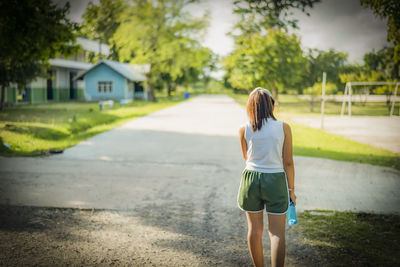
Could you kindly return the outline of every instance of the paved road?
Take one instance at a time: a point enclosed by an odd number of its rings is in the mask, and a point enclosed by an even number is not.
[[[331,133],[337,134],[356,141],[395,152],[400,154],[400,117],[396,116],[391,117],[387,116],[354,116],[350,117],[346,116],[341,117],[339,116],[325,116],[324,121],[324,130]],[[321,120],[319,116],[300,117],[296,116],[291,116],[291,119],[296,122],[315,128],[320,129],[321,125]]]
[[[219,95],[195,97],[191,100],[134,120],[112,130],[98,135],[67,150],[61,155],[39,158],[0,158],[0,202],[18,205],[49,206],[65,207],[156,210],[170,210],[172,214],[183,210],[206,216],[204,220],[225,220],[241,214],[236,205],[236,195],[244,163],[241,158],[237,136],[238,125],[245,121],[245,110],[228,97]],[[324,209],[370,211],[385,213],[400,213],[400,172],[390,168],[315,158],[295,157],[296,181],[299,210],[319,208]]]

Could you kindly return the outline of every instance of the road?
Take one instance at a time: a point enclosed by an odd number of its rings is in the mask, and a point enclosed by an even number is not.
[[[110,264],[118,262],[135,266],[251,266],[246,241],[246,220],[242,211],[237,207],[236,198],[244,162],[241,158],[237,135],[238,126],[246,120],[244,109],[226,95],[198,96],[185,102],[131,121],[110,131],[102,133],[67,150],[62,154],[48,157],[28,158],[0,158],[0,204],[8,204],[4,210],[14,215],[6,216],[10,222],[0,223],[0,234],[8,241],[4,241],[7,265],[22,265],[32,263],[45,263],[51,265],[56,262],[75,265]],[[326,209],[368,211],[383,213],[399,213],[400,172],[390,168],[315,158],[295,157],[297,209]],[[312,247],[300,244],[294,232],[288,231],[286,266],[306,266],[319,265],[323,260]],[[62,207],[107,209],[104,211],[84,211],[40,209],[35,207]],[[265,261],[269,262],[269,243],[265,232],[264,252]],[[12,235],[10,229],[23,223],[24,228],[17,228]],[[60,246],[66,250],[53,249]]]
[[[246,120],[244,109],[227,96],[213,95],[197,97],[188,101],[131,121],[110,131],[102,133],[67,150],[62,154],[49,157],[33,158],[1,158],[0,202],[21,205],[118,209],[129,209],[151,205],[162,205],[188,203],[202,207],[209,205],[215,210],[236,209],[236,195],[244,163],[242,159],[236,135],[238,126]],[[367,211],[390,213],[400,213],[400,205],[393,205],[400,202],[400,172],[391,168],[308,157],[295,157],[296,182],[299,210],[316,208],[327,209]]]

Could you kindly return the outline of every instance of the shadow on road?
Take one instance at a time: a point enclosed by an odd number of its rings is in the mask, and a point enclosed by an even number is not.
[[[148,266],[252,266],[246,243],[246,234],[247,228],[244,214],[238,209],[217,210],[203,206],[201,210],[195,209],[196,203],[187,202],[174,204],[169,203],[159,206],[154,205],[143,208],[125,211],[107,210],[84,210],[65,208],[51,208],[4,205],[0,207],[0,230],[1,248],[0,264],[5,266],[14,265],[50,265],[55,263],[65,265],[90,264]],[[289,229],[287,237],[287,266],[308,266],[325,262],[313,247],[299,243],[298,234]],[[264,232],[264,245],[265,261],[270,262],[268,232]]]

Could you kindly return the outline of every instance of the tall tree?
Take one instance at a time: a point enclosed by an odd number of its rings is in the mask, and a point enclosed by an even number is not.
[[[327,73],[327,81],[335,84],[339,89],[342,84],[339,75],[343,70],[347,59],[347,54],[341,52],[337,52],[333,49],[326,51],[315,49],[309,49],[307,58],[309,63],[307,71],[305,72],[304,81],[302,86],[303,88],[313,86],[314,83],[320,83],[322,80],[322,73],[325,72]]]
[[[372,71],[379,72],[388,80],[395,81],[400,79],[400,61],[395,61],[393,60],[395,52],[395,48],[391,46],[392,47],[385,47],[377,51],[374,50],[364,55],[364,66],[367,71]]]
[[[187,69],[199,63],[197,56],[193,57],[193,53],[200,50],[200,45],[196,38],[203,33],[208,24],[207,17],[197,18],[192,18],[188,13],[183,10],[186,6],[195,1],[191,0],[137,0],[132,3],[130,8],[125,9],[121,19],[121,24],[112,38],[115,42],[117,46],[119,55],[121,60],[139,64],[150,64],[150,70],[147,75],[147,81],[149,92],[149,100],[155,101],[155,86],[157,82],[162,74],[168,74],[172,82],[183,75],[185,69]]]
[[[114,60],[118,60],[118,54],[116,50],[116,46],[115,41],[110,40],[116,31],[120,24],[120,19],[123,12],[129,6],[125,0],[100,0],[97,5],[92,2],[89,3],[83,15],[83,22],[81,26],[81,34],[91,39],[98,40],[105,43],[109,44],[111,48],[111,52],[109,58]]]
[[[62,53],[68,55],[77,51],[78,47],[70,43],[76,39],[73,31],[77,29],[77,25],[69,21],[66,17],[70,7],[68,2],[64,7],[59,8],[49,0],[12,0],[8,1],[0,1],[0,78],[1,92],[0,109],[4,108],[5,88],[11,83],[24,84],[28,82],[39,75],[44,75],[45,71],[48,66],[48,59],[52,58],[58,53]]]
[[[383,19],[387,19],[388,31],[387,36],[387,40],[392,43],[394,47],[393,60],[396,62],[400,61],[400,1],[396,0],[360,0],[361,5],[371,8],[376,15]]]
[[[169,96],[174,90],[175,91],[177,86],[189,86],[201,80],[204,82],[204,86],[210,79],[210,72],[216,69],[215,64],[216,60],[215,55],[209,48],[203,47],[197,47],[191,49],[191,53],[187,53],[186,61],[191,63],[184,66],[182,66],[182,73],[173,80],[171,76],[167,73],[162,75],[163,82],[167,85],[167,90]]]
[[[249,91],[255,87],[260,86],[271,89],[275,98],[281,90],[294,88],[302,81],[302,73],[307,66],[307,61],[303,54],[298,37],[294,34],[290,35],[278,28],[276,29],[270,29],[265,33],[253,33],[238,37],[235,42],[235,49],[229,56],[224,59],[224,66],[228,82],[235,88],[242,89]]]
[[[223,63],[226,73],[224,76],[225,84],[236,89],[241,89],[246,91],[258,86],[264,86],[272,89],[274,97],[278,96],[278,92],[287,89],[298,89],[304,81],[304,74],[308,64],[306,59],[300,46],[300,42],[297,36],[288,34],[289,27],[297,28],[297,20],[292,16],[294,10],[300,10],[308,15],[307,10],[321,0],[234,0],[235,7],[234,12],[240,15],[240,21],[234,26],[234,30],[231,34],[235,41],[235,49],[229,56],[225,58]]]

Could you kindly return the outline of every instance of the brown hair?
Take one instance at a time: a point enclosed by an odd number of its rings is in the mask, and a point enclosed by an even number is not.
[[[249,118],[249,121],[253,131],[254,132],[261,129],[263,125],[264,119],[271,118],[276,119],[273,114],[273,109],[274,101],[272,97],[268,94],[267,90],[260,88],[256,88],[249,96],[247,104],[247,114]]]

